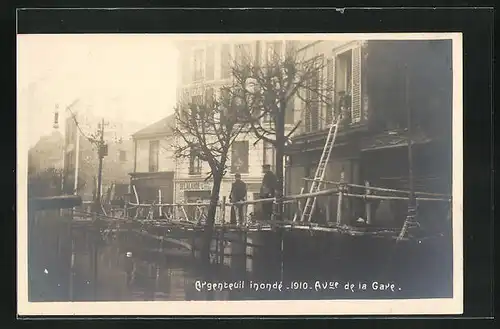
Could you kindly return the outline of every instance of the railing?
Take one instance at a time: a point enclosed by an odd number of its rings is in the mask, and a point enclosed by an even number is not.
[[[394,202],[409,200],[409,191],[371,186],[368,182],[364,185],[351,184],[343,181],[332,181],[322,180],[322,184],[331,185],[335,187],[312,193],[303,193],[304,189],[297,195],[285,195],[281,200],[289,219],[278,222],[274,220],[264,222],[256,212],[247,213],[247,206],[262,204],[266,202],[276,205],[279,201],[275,198],[268,198],[235,202],[227,202],[224,196],[216,205],[216,225],[224,225],[234,229],[254,230],[257,225],[261,231],[265,227],[280,225],[284,228],[288,227],[319,230],[324,231],[342,231],[349,225],[345,220],[345,206],[346,198],[359,200],[364,202],[364,210],[362,204],[358,204],[358,209],[362,209],[364,218],[360,218],[365,224],[372,225],[373,213],[373,201],[384,200]],[[126,202],[120,217],[113,216],[113,212],[100,214],[99,217],[107,219],[131,219],[138,222],[147,223],[159,222],[165,224],[179,224],[184,223],[192,227],[202,227],[207,219],[210,202],[182,203],[141,203],[134,186],[137,202]],[[323,224],[319,224],[317,220],[313,223],[298,221],[301,213],[303,200],[311,197],[326,197],[330,200],[326,203],[326,211],[313,218],[323,218]],[[443,194],[424,192],[415,192],[416,202],[451,202],[451,196]],[[231,222],[227,213],[231,214],[233,208],[235,222]],[[243,207],[243,218],[239,218],[238,207]],[[330,197],[337,197],[335,203]],[[313,181],[312,179],[304,178],[305,181]],[[380,232],[388,229],[386,228],[380,228]],[[336,210],[331,208],[336,203]],[[398,228],[391,228],[392,232]],[[324,206],[320,211],[325,211]],[[321,209],[319,203],[317,208]],[[452,216],[449,211],[448,216]]]

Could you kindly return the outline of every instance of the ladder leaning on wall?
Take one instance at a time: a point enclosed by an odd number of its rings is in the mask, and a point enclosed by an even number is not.
[[[322,153],[318,166],[315,173],[314,179],[311,183],[309,193],[314,193],[319,191],[325,176],[326,171],[326,167],[329,161],[336,138],[340,119],[336,117],[333,121],[329,129],[328,134]],[[304,206],[300,221],[305,221],[310,222],[311,220],[314,208],[316,205],[317,197],[308,197]]]

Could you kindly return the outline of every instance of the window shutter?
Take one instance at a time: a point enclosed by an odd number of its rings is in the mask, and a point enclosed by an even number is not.
[[[206,69],[205,67],[206,73],[206,79],[209,80],[213,80],[214,78],[214,71],[215,51],[214,46],[210,45],[212,46],[208,46],[206,54],[206,63],[205,61]]]
[[[333,120],[333,98],[334,70],[334,62],[332,58],[331,58],[327,60],[327,100],[328,102],[326,106],[326,120],[327,124],[331,124]]]
[[[189,55],[191,54],[187,53],[189,54],[184,54],[181,59],[182,81],[183,84],[189,84],[190,82],[190,69],[191,65],[189,65]]]
[[[259,65],[260,64],[261,56],[261,41],[256,41],[255,48],[255,65]]]
[[[362,96],[361,87],[361,47],[357,47],[352,50],[352,96],[351,117],[353,123],[359,122],[361,119]]]
[[[230,78],[231,72],[231,65],[230,60],[231,62],[230,55],[231,57],[230,50],[230,45],[226,44],[223,44],[221,48],[221,78],[224,79]]]
[[[311,130],[311,105],[309,101],[311,97],[310,94],[309,87],[305,92],[304,98],[306,101],[305,103],[304,101],[305,107],[305,130],[306,132],[310,132]],[[307,82],[308,84],[311,82]]]

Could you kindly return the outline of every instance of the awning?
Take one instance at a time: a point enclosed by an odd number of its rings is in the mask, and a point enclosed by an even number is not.
[[[173,181],[174,176],[174,172],[166,171],[162,172],[137,172],[129,173],[129,176],[130,174],[132,180],[139,179],[154,179],[163,178],[172,179]]]
[[[361,142],[361,151],[363,152],[394,148],[407,147],[408,145],[408,136],[403,132],[399,132],[393,133],[387,132],[382,134],[376,135],[369,138],[365,139]],[[416,132],[412,139],[412,144],[424,144],[428,143],[432,141],[432,139],[421,132]]]
[[[397,148],[404,147],[408,147],[408,143],[407,141],[399,143],[386,145],[375,146],[367,148],[362,148],[361,151],[364,152],[380,150],[385,149]],[[413,141],[413,144],[420,145],[428,143],[432,141],[431,139],[427,139],[429,140],[419,141]]]

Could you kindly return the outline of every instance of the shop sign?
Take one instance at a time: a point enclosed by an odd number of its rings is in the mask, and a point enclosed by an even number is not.
[[[192,181],[190,182],[178,182],[179,190],[211,190],[212,186],[212,182],[196,181]]]

